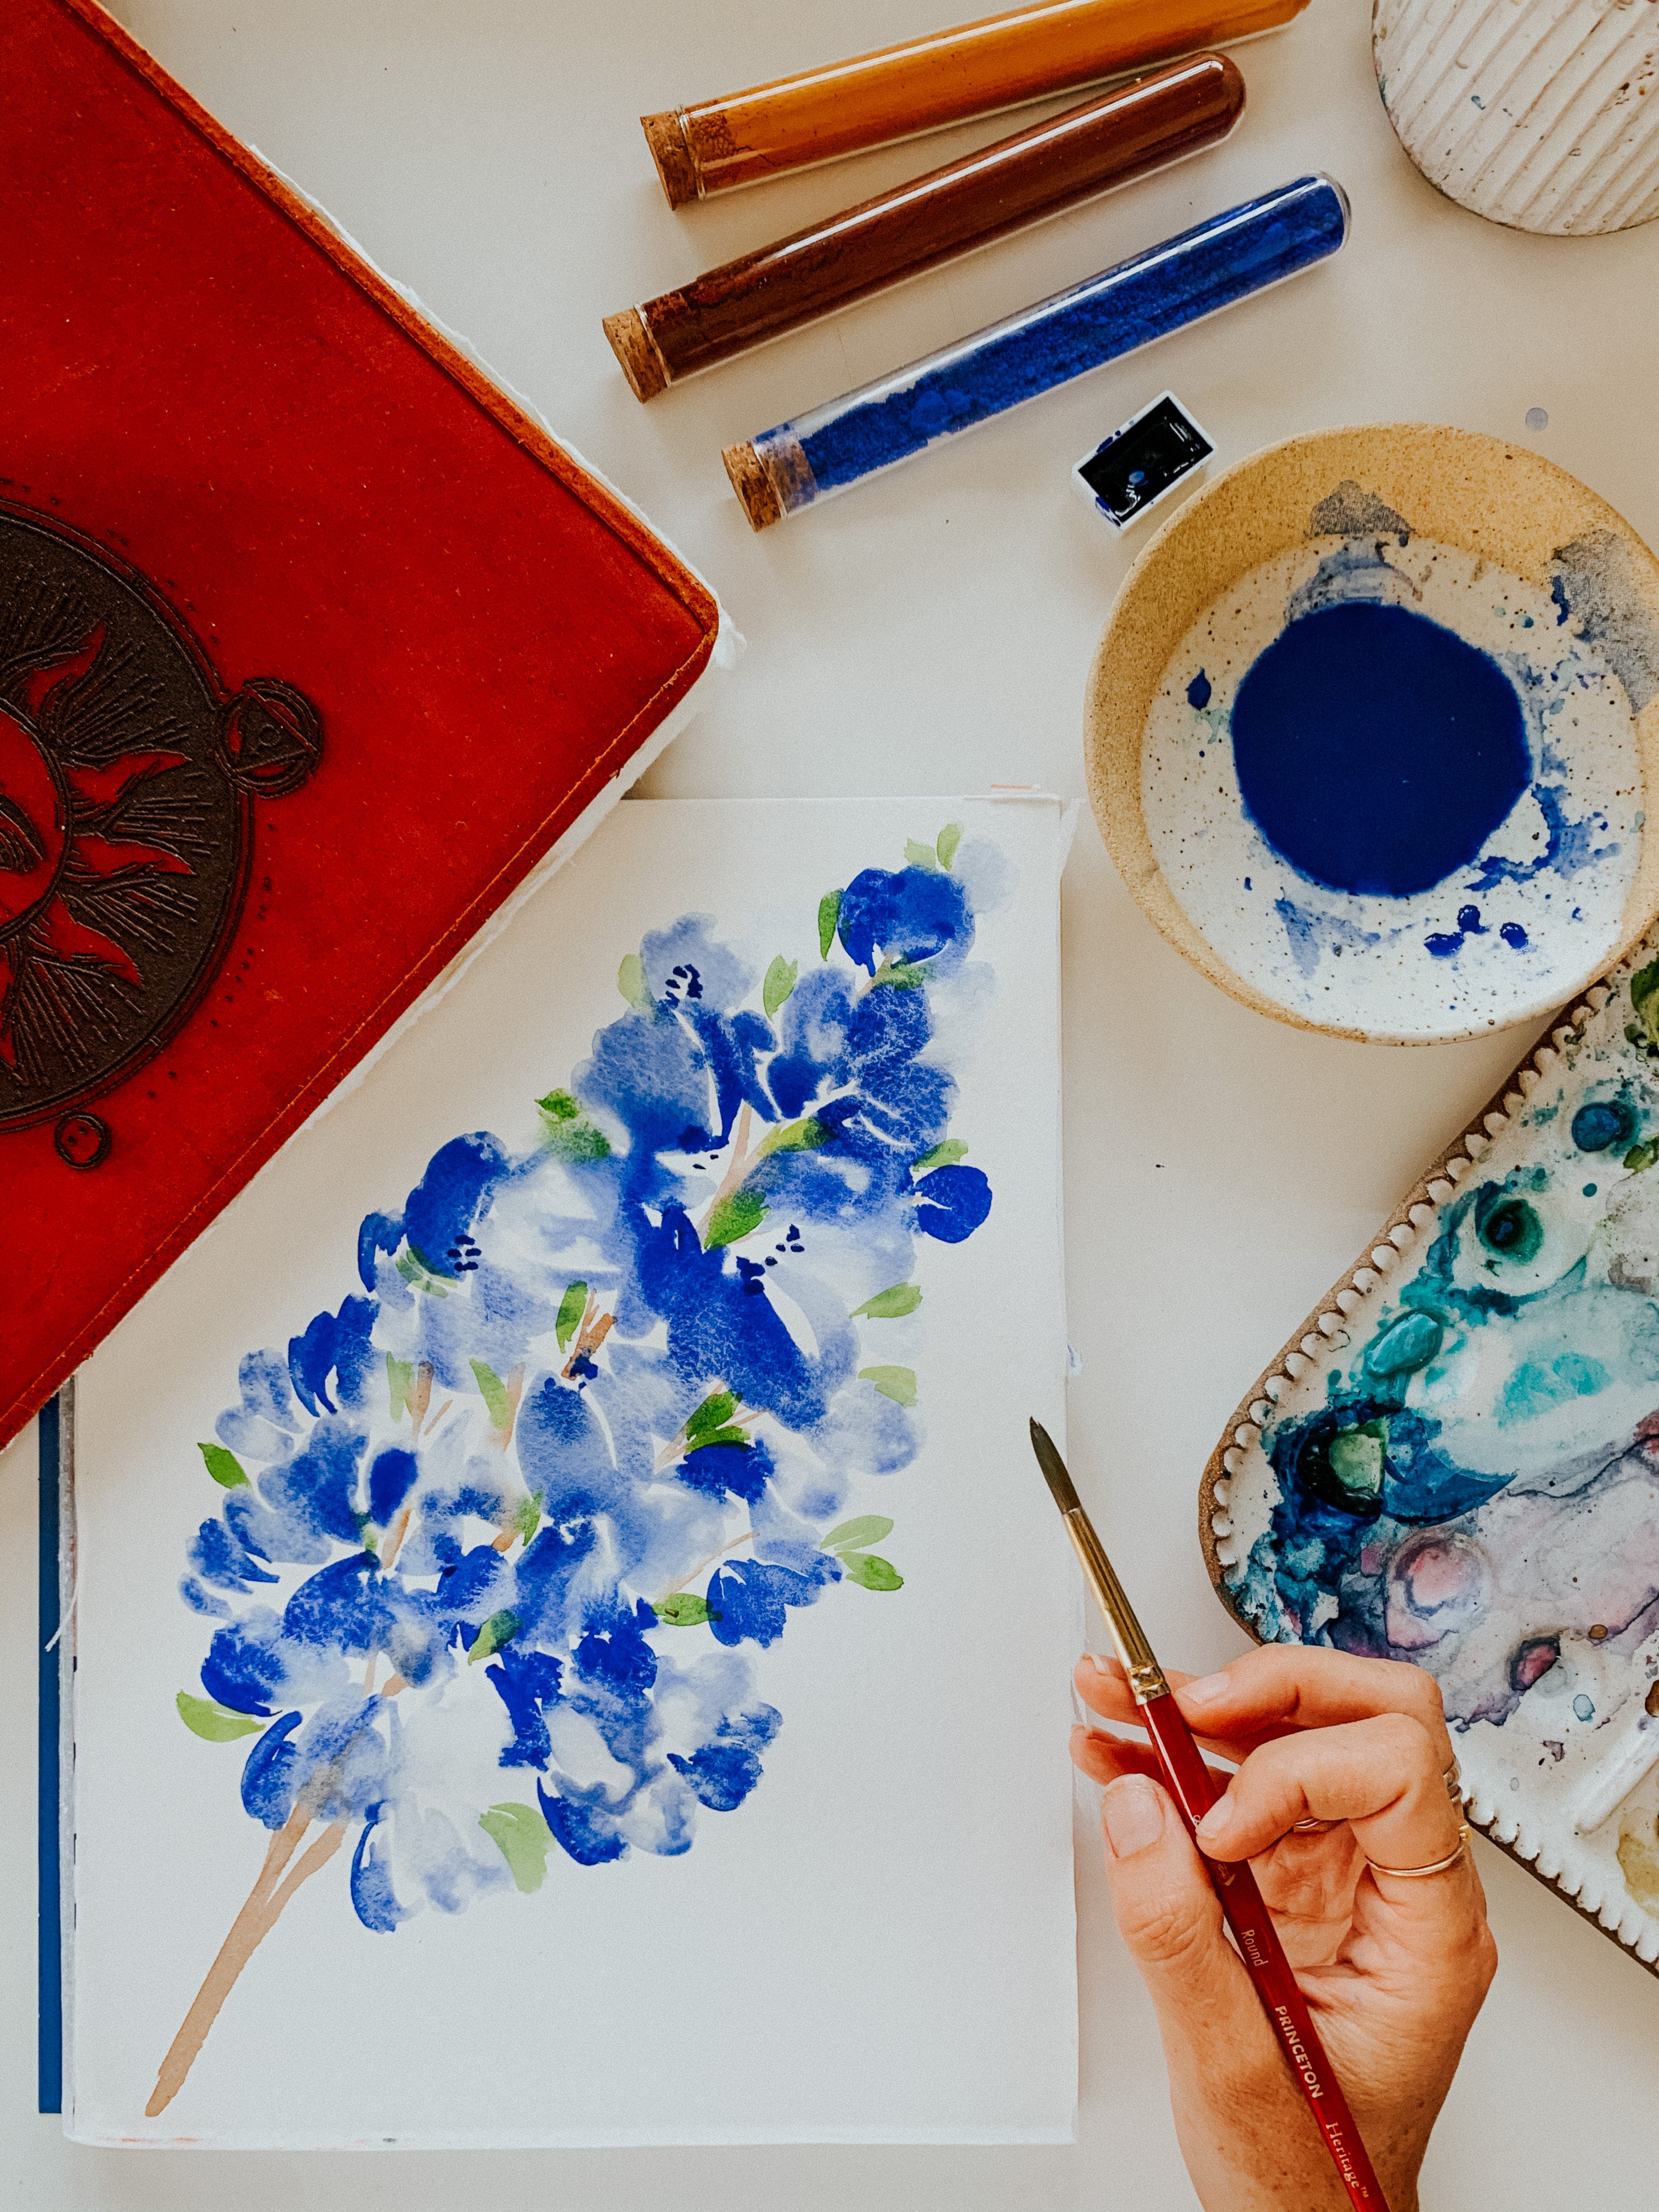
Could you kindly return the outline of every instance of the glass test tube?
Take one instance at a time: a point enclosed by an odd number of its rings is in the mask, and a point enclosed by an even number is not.
[[[747,89],[640,118],[671,206],[990,113],[1088,87],[1189,52],[1274,30],[1301,13],[1308,0],[1043,0],[1031,5]]]
[[[1333,179],[1316,173],[1244,204],[964,339],[725,451],[726,467],[753,528],[761,529],[1053,388],[1298,273],[1335,252],[1345,242],[1350,218],[1346,194]]]

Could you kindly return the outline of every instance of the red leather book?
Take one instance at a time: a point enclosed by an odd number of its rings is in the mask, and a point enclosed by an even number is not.
[[[0,1286],[0,1443],[3,1443],[388,1029],[526,877],[579,834],[662,739],[713,654],[721,616],[714,597],[626,505],[525,415],[283,183],[219,127],[89,0],[8,0],[0,45],[0,1209],[9,1259]]]

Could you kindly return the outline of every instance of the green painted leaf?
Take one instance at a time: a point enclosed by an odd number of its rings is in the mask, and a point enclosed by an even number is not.
[[[819,1546],[823,1551],[834,1551],[847,1548],[860,1550],[886,1537],[892,1532],[894,1522],[888,1517],[871,1515],[860,1516],[838,1525],[826,1534]]]
[[[209,1473],[216,1482],[228,1489],[249,1485],[249,1479],[236,1456],[228,1449],[216,1443],[201,1443],[198,1446]]]
[[[893,1365],[876,1365],[858,1371],[860,1379],[868,1380],[883,1395],[903,1407],[911,1407],[916,1403],[917,1389],[915,1371],[906,1367]]]
[[[936,846],[938,862],[940,868],[947,871],[951,867],[963,833],[963,825],[958,822],[952,822],[946,824],[939,835]]]
[[[1632,1006],[1650,1037],[1659,1042],[1659,958],[1633,974],[1629,985]]]
[[[470,1364],[485,1403],[493,1427],[504,1432],[512,1427],[513,1408],[507,1388],[500,1377],[485,1363],[474,1359]]]
[[[1622,1164],[1626,1170],[1635,1173],[1644,1172],[1659,1162],[1659,1135],[1632,1146],[1624,1156]]]
[[[653,1611],[665,1626],[678,1627],[702,1625],[711,1618],[706,1597],[689,1591],[679,1591],[653,1604]]]
[[[488,1658],[506,1644],[518,1632],[520,1624],[517,1616],[509,1610],[500,1610],[488,1617],[480,1628],[467,1653],[469,1664]]]
[[[738,1401],[734,1393],[721,1389],[711,1394],[696,1407],[685,1424],[685,1433],[688,1440],[694,1440],[718,1429],[728,1421],[736,1411]]]
[[[647,1016],[655,1011],[647,980],[642,958],[637,952],[624,956],[619,965],[617,975],[617,986],[622,996],[638,1012]]]
[[[556,1088],[536,1103],[540,1111],[550,1120],[566,1121],[576,1119],[580,1110],[578,1102],[568,1090]]]
[[[543,1514],[544,1491],[538,1490],[520,1501],[511,1524],[514,1531],[527,1546],[538,1529]]]
[[[505,1857],[517,1889],[522,1893],[531,1893],[540,1888],[545,1878],[546,1861],[555,1840],[538,1808],[510,1802],[495,1806],[480,1815],[478,1825],[495,1841]]]
[[[752,1441],[744,1429],[734,1425],[720,1428],[688,1442],[686,1454],[713,1445],[739,1445],[748,1449]]]
[[[411,1245],[398,1255],[395,1261],[396,1270],[410,1286],[436,1298],[448,1296],[448,1289],[436,1279],[434,1273],[418,1250]]]
[[[912,1283],[901,1283],[878,1293],[853,1310],[851,1317],[865,1316],[872,1319],[901,1318],[915,1311],[921,1303],[922,1293],[919,1286]]]
[[[872,980],[871,989],[885,985],[902,989],[915,988],[927,984],[932,973],[926,964],[884,959]]]
[[[720,1202],[714,1209],[703,1237],[704,1249],[710,1250],[732,1243],[751,1234],[769,1212],[764,1199],[756,1191],[739,1190]]]
[[[568,1285],[562,1297],[556,1321],[556,1336],[560,1352],[564,1352],[579,1328],[586,1310],[589,1293],[589,1286],[586,1281],[578,1279]]]
[[[831,1126],[809,1115],[791,1123],[777,1125],[769,1132],[761,1146],[759,1158],[780,1152],[800,1152],[818,1149],[832,1141],[836,1133]]]
[[[903,1587],[903,1578],[887,1560],[874,1554],[857,1552],[844,1552],[839,1554],[846,1577],[865,1589],[879,1592],[890,1592]]]
[[[414,1380],[415,1362],[400,1360],[389,1352],[386,1355],[386,1374],[390,1407],[390,1417],[393,1423],[400,1422],[407,1406],[408,1395]]]
[[[951,1138],[944,1140],[932,1148],[913,1164],[911,1170],[913,1176],[920,1177],[939,1167],[956,1164],[966,1156],[969,1147],[965,1140]]]
[[[787,962],[780,954],[773,959],[766,973],[763,988],[763,1007],[769,1018],[775,1015],[793,993],[799,974],[799,963]]]
[[[570,1164],[580,1164],[609,1158],[612,1149],[610,1140],[594,1123],[584,1117],[574,1121],[551,1121],[545,1126],[544,1135],[549,1150],[556,1157]]]
[[[199,1737],[210,1742],[226,1742],[264,1732],[267,1721],[242,1714],[217,1703],[181,1691],[176,1697],[177,1710],[185,1724]]]
[[[836,937],[843,892],[837,890],[826,894],[820,901],[817,915],[818,935],[821,959],[827,959]]]
[[[904,849],[907,861],[910,866],[937,872],[939,863],[934,848],[913,840],[907,840]]]

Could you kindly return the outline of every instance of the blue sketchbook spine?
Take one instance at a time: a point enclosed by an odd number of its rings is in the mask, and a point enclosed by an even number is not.
[[[56,1639],[61,1615],[59,1570],[62,1424],[60,1399],[52,1398],[39,1415],[39,1579],[38,2013],[38,2102],[40,2113],[61,2112],[63,2061],[62,1899],[60,1848],[60,1650]]]

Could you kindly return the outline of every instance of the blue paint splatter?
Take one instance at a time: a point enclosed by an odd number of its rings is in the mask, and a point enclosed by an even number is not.
[[[1575,1146],[1583,1152],[1596,1152],[1629,1145],[1635,1137],[1638,1120],[1632,1103],[1623,1096],[1614,1098],[1587,1102],[1573,1115],[1570,1132]]]
[[[1516,687],[1495,661],[1447,629],[1407,608],[1357,600],[1319,608],[1291,623],[1255,660],[1240,684],[1231,714],[1235,760],[1245,809],[1274,848],[1307,879],[1339,891],[1402,897],[1429,889],[1471,863],[1526,789],[1533,770]]]
[[[1208,707],[1212,695],[1212,688],[1204,670],[1200,669],[1187,686],[1186,694],[1188,703],[1195,709],[1201,711]]]

